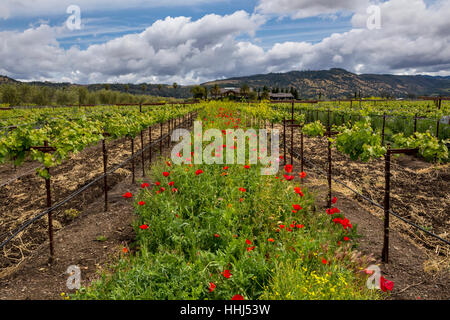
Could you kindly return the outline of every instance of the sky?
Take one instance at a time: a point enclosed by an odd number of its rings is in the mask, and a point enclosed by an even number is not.
[[[217,79],[273,72],[286,72],[294,70],[318,70],[341,68],[357,73],[415,75],[419,74],[449,76],[450,72],[450,0],[204,0],[6,0],[0,0],[0,74],[24,81],[47,81],[81,83],[178,83],[182,85],[196,84]]]

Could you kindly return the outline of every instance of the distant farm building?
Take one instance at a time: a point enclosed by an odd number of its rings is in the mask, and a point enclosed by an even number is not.
[[[294,96],[290,93],[270,93],[270,100],[276,100],[280,101],[285,100],[293,100],[294,98]]]
[[[242,96],[240,88],[228,87],[230,88],[221,88],[220,91],[220,96],[223,97],[240,97]],[[253,92],[253,89],[251,88],[250,87],[248,93]]]

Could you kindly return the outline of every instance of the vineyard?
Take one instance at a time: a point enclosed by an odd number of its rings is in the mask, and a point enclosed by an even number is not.
[[[388,263],[389,229],[399,232],[414,245],[434,253],[442,270],[449,267],[449,244],[448,223],[450,204],[448,196],[450,127],[448,120],[450,105],[447,101],[375,101],[299,101],[295,103],[246,103],[214,102],[195,104],[107,106],[60,108],[19,109],[0,111],[0,173],[3,205],[0,214],[0,241],[2,248],[0,277],[9,277],[33,252],[50,247],[51,260],[59,255],[52,246],[53,232],[62,232],[93,199],[104,197],[104,210],[108,211],[108,190],[127,178],[142,188],[122,190],[124,199],[132,205],[137,215],[133,222],[134,240],[123,247],[113,267],[72,295],[70,299],[212,299],[219,300],[240,299],[385,299],[393,289],[393,282],[383,278],[379,290],[367,289],[366,282],[370,274],[366,268],[378,260]],[[177,127],[191,128],[194,120],[202,121],[202,130],[220,129],[225,141],[230,129],[266,128],[272,133],[276,128],[281,134],[280,172],[275,176],[259,174],[266,166],[262,164],[193,164],[193,155],[199,151],[192,147],[191,154],[179,154],[185,164],[177,165],[162,152],[174,145],[169,134]],[[342,196],[355,200],[375,216],[384,230],[375,236],[384,242],[383,253],[375,252],[375,257],[359,252],[359,239],[364,236],[340,205]],[[219,158],[235,151],[236,146],[227,143],[212,153]],[[142,170],[140,182],[136,182],[137,165]],[[448,286],[448,277],[441,285]],[[396,217],[389,224],[389,216]]]

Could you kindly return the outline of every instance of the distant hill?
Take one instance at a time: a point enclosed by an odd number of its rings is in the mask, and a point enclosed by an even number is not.
[[[358,75],[342,69],[333,68],[335,69],[316,71],[293,71],[285,73],[277,73],[263,74],[244,77],[239,77],[208,82],[202,85],[211,86],[217,84],[221,87],[239,87],[245,83],[252,87],[257,89],[266,86],[269,88],[288,88],[293,87],[298,90],[302,98],[315,98],[322,92],[322,97],[333,98],[340,98],[353,96],[355,92],[361,92],[362,96],[382,96],[407,97],[410,95],[450,95],[450,77],[412,76],[383,75],[373,74],[364,74]]]
[[[361,92],[361,96],[383,96],[402,97],[426,95],[441,95],[450,96],[450,77],[436,77],[420,75],[414,76],[381,75],[377,74],[364,74],[358,75],[342,69],[334,68],[329,70],[311,71],[293,71],[285,73],[273,73],[231,78],[203,83],[202,86],[211,87],[216,84],[220,87],[241,87],[244,83],[256,90],[264,87],[286,89],[292,87],[298,90],[301,98],[317,98],[321,92],[323,98],[342,98],[354,96],[355,92]],[[192,98],[191,90],[193,86],[179,86],[175,89],[172,85],[164,84],[91,84],[86,87],[91,91],[101,90],[106,86],[111,90],[156,96],[182,98]],[[26,82],[33,85],[47,86],[57,88],[74,86],[76,84],[64,83],[40,82]],[[5,76],[0,76],[0,83],[20,83],[15,80]]]
[[[16,83],[19,82],[15,80],[6,76],[4,76],[0,75],[0,84],[11,83]]]

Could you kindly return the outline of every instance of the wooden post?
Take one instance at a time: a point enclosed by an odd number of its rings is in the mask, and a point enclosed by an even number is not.
[[[387,146],[387,152],[385,156],[385,186],[384,209],[384,240],[382,254],[382,260],[385,264],[389,262],[389,220],[390,198],[390,167],[391,151],[391,147],[389,143]]]

